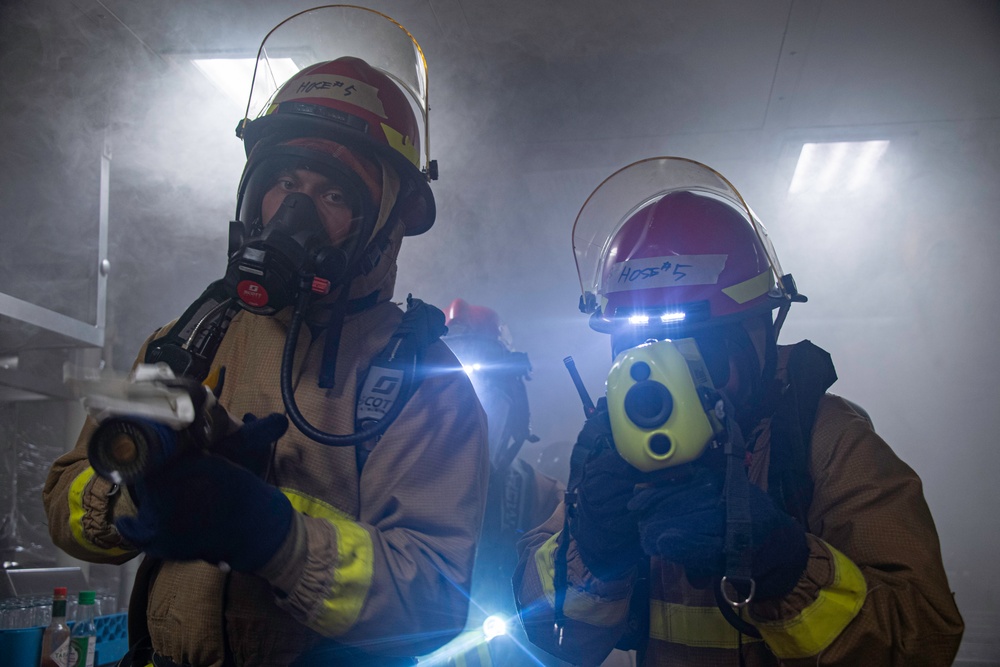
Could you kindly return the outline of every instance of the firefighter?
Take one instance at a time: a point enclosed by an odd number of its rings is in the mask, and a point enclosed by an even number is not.
[[[595,330],[609,335],[617,364],[649,354],[667,339],[677,346],[692,339],[710,379],[703,418],[715,415],[710,442],[693,460],[670,465],[671,447],[660,432],[638,428],[643,406],[632,403],[636,423],[608,414],[621,399],[609,373],[609,388],[579,432],[567,499],[548,520],[521,540],[514,587],[525,628],[533,642],[577,665],[597,665],[613,647],[635,648],[639,665],[907,665],[950,665],[964,629],[944,572],[937,534],[917,475],[879,438],[866,414],[826,389],[837,379],[830,356],[809,341],[779,346],[776,338],[792,302],[806,301],[782,270],[764,228],[732,185],[712,168],[684,158],[650,158],[613,173],[588,199],[574,225],[574,246],[582,288],[581,307]],[[656,381],[641,364],[633,364],[633,386]],[[630,446],[648,442],[645,460]]]
[[[537,470],[519,455],[525,442],[539,442],[530,427],[530,412],[525,382],[530,380],[531,366],[527,353],[514,350],[509,330],[494,310],[455,298],[445,312],[448,332],[444,339],[470,378],[487,416],[491,467],[487,506],[473,578],[470,614],[466,632],[427,660],[428,664],[460,665],[464,667],[515,666],[530,664],[565,665],[527,641],[518,619],[510,582],[517,560],[516,543],[525,532],[540,524],[552,514],[563,493],[562,485]]]
[[[92,562],[121,563],[145,553],[130,603],[129,632],[133,664],[180,665],[403,665],[453,639],[465,623],[475,550],[485,505],[489,465],[485,418],[468,378],[460,372],[423,372],[455,366],[455,358],[437,336],[443,332],[444,313],[414,300],[405,314],[392,300],[397,258],[404,236],[423,233],[432,226],[436,212],[425,165],[421,166],[421,127],[401,83],[408,80],[356,57],[341,56],[303,68],[280,87],[258,117],[239,125],[248,158],[241,182],[226,278],[213,284],[179,320],[155,332],[139,353],[139,361],[166,363],[179,374],[207,380],[230,415],[243,418],[243,427],[206,449],[170,457],[186,436],[159,423],[135,419],[144,433],[164,444],[158,460],[136,482],[120,486],[94,473],[88,459],[87,444],[97,424],[89,418],[74,449],[53,463],[43,494],[52,538],[67,553]],[[319,28],[328,13],[353,13],[369,24],[386,18],[367,10],[337,6],[306,11],[278,27]],[[392,407],[374,400],[392,386],[403,386]],[[274,30],[260,52],[278,52],[283,31]],[[393,22],[388,33],[412,39]],[[411,369],[397,375],[388,360]],[[410,53],[420,55],[415,43],[405,41]]]

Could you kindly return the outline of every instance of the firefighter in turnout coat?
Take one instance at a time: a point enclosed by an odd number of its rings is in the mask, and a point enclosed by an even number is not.
[[[574,242],[584,294],[581,304],[595,329],[610,334],[617,364],[636,358],[646,341],[694,339],[728,416],[731,455],[710,446],[690,462],[659,466],[676,452],[650,445],[650,467],[623,445],[632,433],[609,415],[613,382],[580,433],[573,459],[579,463],[575,502],[561,504],[549,521],[522,538],[514,584],[522,619],[532,641],[577,665],[598,665],[614,646],[636,649],[640,665],[731,666],[947,665],[953,662],[964,628],[945,575],[937,534],[917,475],[882,441],[863,409],[825,390],[837,379],[829,355],[808,341],[779,348],[776,335],[792,301],[805,301],[781,269],[763,227],[728,181],[706,165],[679,158],[654,158],[629,165],[605,181],[592,195],[576,220]],[[634,363],[629,382],[656,384],[640,363]],[[640,422],[644,406],[632,404],[633,413]],[[741,501],[729,489],[744,489]],[[739,529],[744,540],[728,540]]]
[[[130,606],[129,633],[136,661],[165,665],[401,665],[448,642],[465,624],[476,545],[485,508],[489,463],[485,419],[472,386],[442,340],[444,313],[414,302],[427,317],[413,319],[391,300],[402,237],[425,232],[434,221],[434,201],[419,156],[420,128],[398,80],[359,57],[338,57],[304,68],[276,91],[259,117],[240,126],[247,153],[226,279],[213,284],[182,318],[152,335],[138,360],[174,362],[183,353],[189,374],[207,377],[230,416],[243,417],[243,427],[207,450],[165,458],[144,477],[120,486],[94,472],[86,447],[98,423],[89,418],[75,448],[54,462],[43,494],[52,538],[66,553],[91,562],[122,563],[144,552]],[[383,421],[360,409],[377,361],[390,355],[408,370],[396,413]],[[224,333],[203,347],[182,328],[205,320]],[[183,436],[159,423],[136,421],[144,431],[176,447]],[[312,10],[300,16],[313,26],[322,17]],[[333,7],[328,12],[368,12],[359,8]],[[304,288],[294,278],[307,272],[311,278]],[[413,39],[393,23],[394,35]]]

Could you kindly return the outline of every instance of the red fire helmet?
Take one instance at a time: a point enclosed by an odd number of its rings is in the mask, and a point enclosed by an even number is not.
[[[733,186],[722,176],[705,165],[684,158],[666,157],[639,161],[615,173],[597,188],[578,215],[573,238],[582,290],[581,310],[591,314],[591,327],[608,333],[625,324],[663,331],[689,331],[743,318],[806,299],[797,293],[791,276],[783,274],[765,229]]]
[[[375,11],[353,6],[324,6],[298,13],[276,26],[261,43],[246,114],[236,130],[243,141],[249,164],[267,158],[268,148],[296,137],[313,137],[332,140],[364,155],[375,155],[387,161],[401,178],[397,209],[408,236],[421,234],[433,225],[436,205],[428,182],[436,176],[436,165],[429,160],[426,148],[427,114],[428,110],[426,62],[418,44],[400,24]],[[301,68],[291,78],[274,80],[281,70],[302,65],[303,53],[309,53],[312,64]]]
[[[449,329],[448,335],[475,335],[498,340],[509,348],[511,343],[509,332],[496,311],[488,307],[473,305],[460,298],[455,298],[445,311],[446,323]]]

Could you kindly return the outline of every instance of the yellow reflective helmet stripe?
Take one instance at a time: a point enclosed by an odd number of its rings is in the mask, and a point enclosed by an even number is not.
[[[821,589],[816,599],[797,616],[789,620],[755,623],[762,636],[777,657],[784,659],[808,658],[817,655],[828,647],[860,611],[867,593],[867,584],[859,568],[846,556],[828,544],[824,543],[833,557],[833,582],[827,587]]]
[[[334,571],[333,584],[323,604],[317,623],[328,630],[334,636],[343,634],[351,628],[357,620],[372,583],[374,563],[374,550],[370,534],[349,516],[326,502],[283,487],[282,492],[288,497],[294,509],[307,516],[327,520],[336,530],[338,558]]]
[[[770,269],[742,282],[722,289],[722,292],[739,304],[743,304],[768,292],[772,285],[772,279]]]
[[[567,589],[564,607],[566,617],[595,626],[612,627],[622,622],[628,613],[628,599],[612,601],[577,589],[570,585]],[[535,553],[535,563],[543,590],[550,605],[555,606],[554,567],[555,557],[560,531],[550,537]]]
[[[381,126],[389,145],[404,156],[410,162],[419,169],[419,152],[410,136],[405,136],[387,124],[382,123]]]
[[[745,636],[741,639],[738,632],[725,618],[717,607],[698,607],[666,602],[659,600],[650,600],[650,635],[652,639],[700,648],[737,649],[741,642],[744,644],[761,640]]]
[[[93,468],[88,466],[71,482],[68,493],[69,517],[69,526],[74,540],[81,546],[93,553],[114,556],[125,554],[129,551],[118,547],[104,548],[98,546],[86,538],[84,527],[84,519],[86,511],[84,507],[84,498],[87,488],[96,474]]]

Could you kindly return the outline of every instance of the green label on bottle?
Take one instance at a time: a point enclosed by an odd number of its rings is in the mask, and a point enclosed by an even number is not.
[[[88,637],[72,637],[69,649],[69,667],[94,667],[96,641],[96,637]]]

